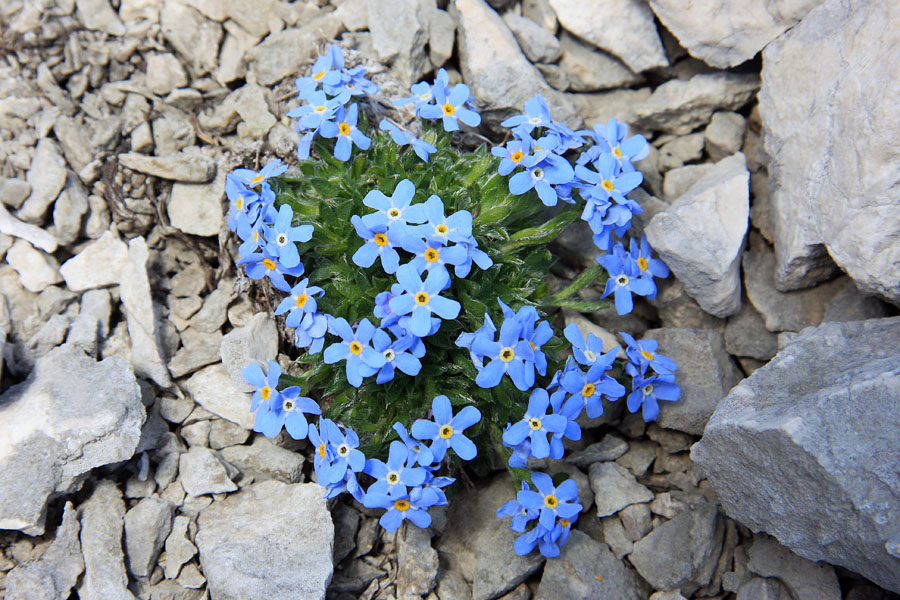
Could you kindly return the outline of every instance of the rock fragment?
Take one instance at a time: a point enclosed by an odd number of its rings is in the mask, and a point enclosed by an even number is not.
[[[45,254],[36,249],[27,241],[21,238],[16,240],[6,253],[6,262],[18,272],[21,284],[28,290],[37,293],[63,280],[59,273],[59,267],[52,255]]]
[[[156,560],[170,531],[172,522],[173,508],[171,504],[165,500],[153,497],[146,497],[126,512],[124,519],[124,540],[127,557],[128,570],[134,575],[140,577],[149,576],[156,564]]]
[[[224,222],[224,213],[222,206],[224,196],[225,172],[221,170],[215,180],[208,184],[174,183],[171,194],[166,205],[167,212],[171,225],[188,234],[207,237],[217,235]]]
[[[128,260],[128,246],[116,237],[113,232],[107,231],[97,240],[85,247],[76,255],[64,263],[59,270],[69,289],[76,292],[118,284],[121,278],[121,273]]]
[[[598,517],[604,517],[615,514],[622,509],[633,504],[649,502],[653,499],[653,493],[648,489],[636,481],[634,476],[623,467],[616,463],[608,462],[606,463],[595,463],[590,466],[589,472],[591,488],[593,488]]]
[[[192,183],[205,183],[212,180],[216,172],[216,165],[212,159],[200,154],[184,152],[168,156],[147,156],[133,152],[118,155],[118,160],[121,165],[138,172],[159,177],[163,179]]]
[[[65,161],[60,152],[57,142],[49,138],[41,138],[36,145],[30,168],[26,177],[28,183],[31,187],[31,193],[18,211],[17,216],[24,221],[35,224],[41,224],[48,208],[55,201],[65,185],[67,172]]]
[[[122,538],[125,509],[121,491],[111,480],[101,480],[97,484],[89,499],[80,506],[79,511],[81,519],[81,544],[85,566],[84,576],[78,587],[79,598],[86,600],[136,600],[127,588],[128,578],[126,572],[121,542]]]
[[[180,456],[179,463],[179,477],[185,492],[189,495],[194,496],[232,492],[238,489],[228,476],[226,468],[213,452],[206,448],[196,446]]]

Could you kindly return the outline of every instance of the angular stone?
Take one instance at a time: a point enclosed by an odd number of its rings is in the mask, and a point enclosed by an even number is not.
[[[438,546],[442,567],[460,572],[472,585],[472,600],[488,600],[499,596],[513,589],[541,567],[546,560],[536,552],[526,556],[519,556],[512,551],[514,541],[519,534],[510,530],[508,520],[496,518],[496,511],[507,501],[515,497],[516,489],[508,475],[501,475],[493,478],[487,486],[461,490],[450,507],[447,521],[451,523],[466,523],[466,527],[452,527],[441,536]]]
[[[746,123],[746,119],[738,113],[727,111],[713,113],[711,120],[704,133],[706,151],[714,161],[718,161],[740,151],[743,145]]]
[[[642,88],[637,90],[624,89],[600,93],[565,94],[565,98],[573,105],[579,117],[589,124],[604,123],[615,117],[622,123],[633,123],[638,119],[634,107],[638,104],[647,100],[651,95],[651,88]]]
[[[788,0],[774,5],[763,0],[718,0],[702,3],[680,3],[675,0],[651,0],[650,5],[656,15],[666,27],[692,55],[715,67],[724,68],[735,66],[749,59],[801,19],[811,9],[818,4],[818,0]]]
[[[223,33],[220,25],[204,19],[200,13],[193,8],[176,0],[166,0],[160,13],[160,24],[163,35],[171,45],[187,62],[190,69],[195,77],[201,76],[213,70],[216,66],[219,44]]]
[[[291,600],[297,598],[323,600],[333,572],[332,555],[334,528],[320,487],[316,484],[286,484],[274,481],[252,484],[240,492],[202,510],[198,519],[196,542],[200,552],[200,560],[211,597],[220,599],[263,598],[274,600]]]
[[[515,36],[523,52],[534,63],[552,63],[559,59],[562,53],[560,42],[553,33],[530,19],[515,14],[507,11],[503,16],[505,22]]]
[[[40,224],[49,207],[57,198],[65,183],[67,174],[66,163],[60,152],[58,144],[50,138],[41,138],[38,142],[26,178],[31,187],[31,193],[17,213],[18,218],[30,223]]]
[[[6,253],[6,262],[18,272],[20,281],[23,287],[29,291],[37,293],[56,283],[63,281],[58,271],[59,267],[54,258],[35,249],[30,243],[23,239],[17,239]]]
[[[151,573],[156,564],[156,560],[163,546],[171,528],[173,508],[169,502],[158,498],[148,497],[143,499],[125,514],[125,533],[124,540],[129,571],[134,575],[140,577],[146,577]]]
[[[53,253],[57,248],[58,242],[54,236],[39,227],[22,221],[16,218],[9,213],[4,206],[0,205],[0,233],[26,240],[34,246],[49,253]]]
[[[616,463],[595,463],[590,466],[589,473],[591,487],[594,492],[598,518],[612,515],[631,504],[650,502],[653,498],[653,493],[648,489],[636,481],[633,475],[623,467]]]
[[[78,587],[79,598],[86,600],[137,600],[127,589],[127,577],[121,543],[122,539],[125,508],[121,492],[113,481],[101,480],[97,484],[92,494],[80,507],[81,533],[80,537],[85,567],[84,575]]]
[[[600,462],[613,461],[626,453],[629,446],[627,442],[620,438],[612,434],[606,434],[602,440],[588,446],[582,450],[572,453],[566,457],[565,461],[582,469],[587,468],[593,463]]]
[[[513,35],[501,17],[482,0],[460,0],[450,5],[450,12],[457,21],[459,57],[464,81],[470,86],[471,92],[484,108],[480,113],[485,121],[499,121],[513,114],[521,114],[527,101],[539,93],[547,100],[555,119],[576,127],[574,110],[566,98],[548,86],[540,73],[528,60],[520,49]]]
[[[238,389],[245,392],[251,392],[255,389],[243,379],[241,371],[252,363],[256,363],[267,370],[269,361],[276,359],[278,348],[278,333],[274,318],[267,313],[260,312],[255,314],[247,325],[235,328],[224,336],[220,348],[220,354],[224,365]]]
[[[262,88],[255,84],[247,84],[238,90],[235,103],[235,109],[243,121],[236,126],[239,136],[244,139],[256,139],[264,137],[275,124],[276,120],[269,110]],[[220,190],[224,188],[224,182],[218,185]],[[218,199],[221,203],[222,195]]]
[[[768,536],[757,536],[749,550],[749,571],[761,576],[777,578],[787,587],[792,598],[799,600],[841,600],[842,596],[836,573],[831,565],[824,563],[815,563],[798,556],[779,544],[776,539]]]
[[[607,545],[594,540],[580,530],[572,530],[568,540],[562,547],[560,557],[546,562],[535,600],[552,600],[560,598],[589,598],[599,600],[640,600],[647,597],[649,589],[625,563],[615,557]]]
[[[184,152],[168,156],[147,156],[134,152],[130,152],[118,155],[118,160],[121,165],[138,172],[168,180],[192,183],[205,183],[212,180],[216,172],[216,166],[214,160],[202,154]]]
[[[713,113],[718,110],[737,110],[747,103],[759,89],[759,80],[756,75],[724,72],[696,74],[688,80],[673,79],[663,84],[655,89],[649,99],[634,106],[634,110],[638,118],[637,124],[648,129],[683,135],[688,134],[696,128],[708,123]]]
[[[738,591],[736,600],[792,600],[792,596],[785,586],[778,579],[754,577],[741,586]]]
[[[180,456],[179,463],[179,477],[185,492],[189,495],[194,496],[232,492],[238,489],[228,476],[226,468],[213,452],[206,448],[196,446]]]
[[[78,18],[87,29],[102,31],[112,35],[119,36],[124,35],[126,31],[125,27],[117,14],[110,4],[108,0],[76,0],[77,14]]]
[[[251,476],[257,482],[270,479],[275,479],[288,483],[296,483],[302,481],[302,466],[304,462],[304,458],[302,454],[281,447],[259,434],[249,446],[245,445],[233,445],[224,449],[221,454],[226,461],[241,471],[244,476]]]
[[[438,553],[432,548],[430,535],[428,531],[415,527],[407,527],[398,535],[397,542],[398,571],[397,578],[397,587],[399,598],[424,597],[435,586],[438,573]]]
[[[900,454],[896,432],[900,426],[900,380],[896,368],[900,343],[900,317],[844,323],[828,323],[802,331],[769,363],[732,390],[710,420],[703,439],[692,448],[692,459],[704,470],[728,515],[754,530],[769,532],[801,557],[840,565],[855,571],[888,589],[900,591],[900,553],[894,515],[900,508],[900,483],[891,471],[891,458]]]
[[[762,317],[750,303],[744,303],[739,313],[729,319],[724,331],[725,347],[729,354],[741,357],[750,357],[765,361],[770,360],[777,352],[777,336],[766,329],[765,322]]]
[[[368,26],[372,36],[373,45],[380,61],[386,64],[392,64],[401,84],[406,87],[420,79],[431,67],[426,50],[431,14],[429,8],[433,9],[436,5],[420,0],[395,0],[385,3],[378,0],[366,0]]]
[[[147,85],[154,94],[165,96],[174,89],[185,86],[188,82],[188,78],[179,60],[172,53],[163,53],[161,54],[154,54],[147,57],[146,76]]]
[[[638,83],[643,79],[634,73],[619,60],[598,49],[582,42],[573,36],[563,32],[559,41],[562,54],[559,65],[566,74],[570,84],[569,89],[576,92],[585,92],[630,86]]]
[[[663,197],[666,202],[673,202],[686,193],[688,189],[705,175],[715,165],[712,163],[700,163],[674,168],[666,172],[664,176],[663,187]]]
[[[655,528],[651,533],[636,543],[629,559],[637,571],[656,589],[671,590],[677,588],[684,594],[691,596],[696,590],[710,582],[722,548],[725,528],[716,505],[696,504]]]
[[[180,333],[184,345],[167,364],[173,377],[178,378],[196,371],[203,367],[220,361],[218,349],[224,336],[218,331],[211,333],[198,332],[189,327]]]
[[[165,541],[166,560],[164,566],[165,575],[167,579],[173,579],[177,577],[182,566],[192,558],[197,552],[197,548],[188,538],[188,527],[192,519],[186,516],[179,515],[174,518],[170,532]]]
[[[563,28],[583,39],[619,57],[635,73],[658,67],[663,67],[669,64],[664,50],[655,26],[653,14],[647,5],[635,0],[616,0],[599,5],[573,0],[550,0],[550,4],[554,9]]]
[[[247,51],[245,58],[250,68],[256,75],[259,85],[270,86],[288,76],[299,76],[301,68],[311,56],[318,53],[317,45],[320,40],[334,39],[342,27],[341,19],[332,13],[326,13],[305,23],[301,27],[287,29],[270,35],[261,43]]]
[[[140,236],[129,241],[128,259],[122,269],[119,289],[123,308],[127,318],[128,330],[131,341],[131,360],[137,375],[151,379],[164,389],[172,385],[160,341],[160,332],[152,298],[147,271],[149,252],[145,240]]]
[[[220,364],[214,364],[194,373],[183,385],[186,392],[192,397],[194,401],[213,413],[251,431],[255,419],[254,414],[250,412],[250,395],[238,388],[227,370]]]
[[[59,270],[69,289],[75,292],[118,284],[121,278],[122,271],[128,260],[128,246],[116,237],[113,232],[107,231],[97,240],[88,245],[75,256],[63,263]]]
[[[69,246],[77,240],[81,232],[83,216],[87,213],[89,205],[86,191],[76,177],[70,173],[65,186],[54,205],[53,213],[53,221],[55,229],[55,237],[60,245]]]
[[[721,401],[735,385],[741,381],[742,375],[725,350],[724,340],[721,331],[712,329],[665,328],[648,331],[644,337],[659,340],[658,352],[673,359],[680,366],[675,373],[677,384],[681,387],[682,395],[680,400],[673,402],[660,401],[660,413],[656,422],[661,427],[701,436],[707,423]]]
[[[205,237],[217,235],[224,222],[224,213],[222,203],[224,198],[225,172],[221,170],[217,178],[210,184],[175,183],[172,187],[172,191],[166,206],[171,225],[186,233]]]
[[[0,203],[12,209],[18,209],[31,192],[31,187],[27,181],[15,178],[9,179],[0,177]]]
[[[110,358],[97,363],[69,343],[51,351],[39,360],[25,382],[9,388],[0,398],[0,528],[21,530],[31,535],[43,534],[46,503],[53,495],[72,493],[80,487],[91,468],[129,459],[138,445],[145,416],[139,389],[130,365],[120,358]]]
[[[741,291],[740,272],[740,256],[749,222],[749,175],[743,154],[738,153],[717,163],[666,210],[656,214],[646,229],[647,237],[653,247],[682,283],[687,293],[697,301],[704,310],[721,319],[740,310]]]
[[[63,600],[69,597],[71,591],[84,569],[84,564],[79,537],[80,527],[76,512],[71,502],[67,502],[64,509],[62,524],[56,529],[54,540],[40,558],[35,561],[22,564],[15,568],[7,574],[5,596],[7,600]]]
[[[763,86],[759,96],[766,153],[771,157],[769,167],[775,226],[776,267],[775,282],[780,291],[805,288],[832,276],[835,262],[856,281],[863,291],[880,295],[900,304],[900,204],[896,203],[900,172],[895,143],[900,133],[900,116],[895,109],[900,89],[900,65],[893,58],[900,49],[900,31],[890,25],[900,19],[900,6],[895,3],[864,3],[827,0],[809,12],[801,22],[764,51]],[[798,68],[809,56],[816,56],[816,69]]]

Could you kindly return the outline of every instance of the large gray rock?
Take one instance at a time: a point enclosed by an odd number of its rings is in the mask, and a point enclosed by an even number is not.
[[[250,476],[257,482],[271,479],[275,479],[290,483],[296,483],[302,481],[302,466],[305,460],[302,454],[283,448],[260,434],[255,437],[251,445],[233,445],[222,450],[222,456],[230,464],[239,469],[245,477]]]
[[[895,142],[900,134],[900,113],[895,109],[900,101],[900,30],[892,25],[900,20],[900,4],[893,2],[871,2],[828,0],[808,13],[798,25],[770,45],[764,53],[760,104],[766,151],[770,157],[771,195],[775,219],[776,285],[781,291],[807,287],[832,275],[832,260],[856,280],[862,290],[878,294],[900,304],[900,206],[897,202],[897,188],[900,183],[900,153]],[[811,69],[809,56],[817,57]]]
[[[212,451],[205,447],[195,446],[187,452],[180,455],[179,462],[179,478],[186,493],[191,496],[232,492],[238,489],[236,484],[229,478],[226,467]]]
[[[222,204],[224,198],[225,172],[221,170],[218,177],[211,183],[207,184],[175,183],[172,188],[171,194],[166,204],[167,212],[172,225],[185,233],[206,237],[217,235],[224,222],[224,212]]]
[[[677,384],[681,387],[682,395],[680,400],[673,402],[659,401],[660,411],[657,423],[660,427],[681,431],[695,435],[702,435],[707,422],[729,390],[742,379],[742,375],[726,351],[721,330],[710,329],[663,328],[648,331],[645,337],[659,340],[658,352],[673,359],[679,367],[675,373]]]
[[[412,526],[406,526],[397,534],[397,553],[398,565],[397,582],[398,598],[420,598],[426,595],[435,586],[439,568],[438,553],[432,548],[431,535],[428,530]]]
[[[741,308],[740,256],[749,222],[749,174],[743,154],[738,153],[718,162],[667,209],[654,216],[645,230],[649,242],[682,283],[686,292],[708,313],[721,318],[734,314]]]
[[[539,93],[547,100],[554,118],[571,126],[577,126],[574,110],[569,102],[558,92],[550,88],[540,73],[523,54],[515,38],[501,17],[482,0],[458,0],[451,5],[450,10],[457,21],[459,58],[464,81],[470,86],[471,92],[484,109],[481,115],[487,120],[498,120],[513,114],[522,114],[526,102]]]
[[[741,357],[749,357],[763,361],[769,361],[777,352],[777,336],[766,329],[765,322],[759,312],[749,303],[743,303],[741,310],[738,314],[729,319],[724,331],[725,347],[729,354]]]
[[[709,504],[695,504],[690,509],[680,512],[672,519],[656,527],[652,532],[636,543],[629,559],[640,574],[656,589],[671,590],[677,588],[690,597],[696,590],[710,582],[722,549],[725,528],[716,506]]]
[[[900,530],[896,516],[900,510],[900,486],[895,467],[900,450],[900,376],[896,370],[900,355],[900,317],[843,323],[828,323],[801,331],[774,359],[732,390],[711,418],[702,440],[692,449],[692,459],[702,467],[728,514],[755,531],[766,531],[803,558],[841,565],[857,572],[886,588],[900,591]]]
[[[84,570],[84,564],[79,537],[80,525],[76,512],[71,502],[66,502],[62,522],[55,532],[55,538],[41,557],[35,561],[22,564],[8,573],[6,580],[5,600],[65,600],[69,598],[71,590]]]
[[[286,29],[268,36],[264,41],[246,52],[245,57],[250,69],[254,72],[260,85],[269,86],[288,76],[299,76],[301,66],[305,64],[309,57],[318,53],[317,44],[322,40],[333,39],[343,27],[340,18],[332,13],[327,13],[305,23],[301,27]]]
[[[21,284],[28,290],[34,292],[40,292],[50,286],[62,281],[58,264],[52,256],[35,249],[30,243],[23,239],[17,239],[8,250],[5,257],[8,264],[18,272]]]
[[[97,363],[73,345],[67,344],[53,350],[38,360],[27,380],[8,389],[0,398],[0,528],[20,530],[31,535],[43,534],[46,504],[51,497],[78,490],[91,468],[129,459],[138,445],[145,416],[139,387],[129,364],[121,358],[112,357]]]
[[[635,0],[613,0],[599,4],[574,0],[549,0],[560,22],[566,30],[591,43],[619,57],[635,73],[649,69],[667,66],[668,61],[654,23],[653,15],[646,3]]]
[[[79,598],[86,600],[136,600],[127,588],[128,578],[126,572],[122,547],[123,526],[125,513],[125,507],[121,492],[111,480],[103,480],[98,482],[90,497],[79,508],[81,524],[81,533],[80,537],[85,566],[84,576],[78,587]]]
[[[238,387],[229,373],[222,364],[213,364],[194,373],[182,386],[193,401],[212,413],[239,425],[248,430],[252,430],[255,419],[254,413],[250,413],[250,395]]]
[[[551,63],[559,59],[562,52],[559,41],[554,34],[542,26],[528,18],[517,15],[511,12],[507,12],[502,17],[517,39],[522,50],[530,60],[536,63]]]
[[[432,11],[435,7],[434,2],[429,3],[423,0],[395,0],[391,2],[382,2],[378,0],[366,0],[367,17],[373,45],[380,61],[386,64],[392,64],[402,85],[406,87],[418,81],[431,67],[426,48],[429,37],[429,28]]]
[[[55,252],[58,246],[58,240],[51,234],[37,226],[20,220],[10,214],[8,210],[2,205],[0,205],[0,233],[26,240],[34,246],[50,253]]]
[[[173,508],[171,504],[165,500],[154,497],[148,497],[143,499],[126,513],[124,518],[125,526],[125,535],[124,539],[128,562],[129,571],[134,575],[141,577],[147,577],[151,573],[156,564],[156,560],[170,531],[172,522]]]
[[[461,490],[450,507],[447,517],[448,523],[466,523],[463,527],[452,526],[442,535],[437,548],[443,565],[449,570],[459,571],[472,585],[472,596],[474,600],[487,600],[498,597],[514,588],[542,566],[545,560],[537,551],[525,556],[518,556],[513,550],[513,543],[520,534],[509,530],[509,519],[497,519],[496,512],[504,503],[515,497],[517,491],[508,475],[496,476],[486,487]]]
[[[749,59],[798,21],[821,0],[784,0],[774,3],[763,0],[711,0],[704,2],[680,2],[676,0],[651,0],[650,5],[654,13],[666,27],[692,55],[715,67],[724,68],[737,65]]]
[[[204,75],[215,68],[219,46],[223,33],[221,26],[204,18],[198,11],[185,3],[174,0],[166,0],[160,12],[160,28],[165,38],[187,63],[190,70],[195,77]]]
[[[318,484],[286,484],[274,481],[252,484],[239,493],[211,505],[200,512],[196,539],[202,567],[211,597],[220,600],[237,600],[247,598],[265,598],[276,600],[303,598],[323,600],[333,572],[332,553],[334,530],[331,517],[326,507],[323,490]]]
[[[564,32],[561,36],[559,42],[562,53],[559,63],[560,68],[565,72],[569,81],[569,90],[579,92],[625,87],[641,82],[642,78],[634,73],[619,60],[600,50],[587,44]]]
[[[546,563],[535,600],[554,600],[560,598],[589,598],[595,600],[640,600],[648,597],[649,587],[628,567],[615,557],[607,545],[594,540],[586,534],[578,530],[572,530],[568,541],[562,546],[560,556]]]
[[[759,88],[759,81],[756,75],[725,72],[697,74],[687,80],[673,79],[657,87],[648,99],[635,105],[634,110],[637,116],[637,124],[645,128],[681,135],[687,134],[696,128],[709,122],[712,114],[718,110],[737,110],[749,101]]]

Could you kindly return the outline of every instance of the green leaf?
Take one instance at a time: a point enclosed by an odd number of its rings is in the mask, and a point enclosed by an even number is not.
[[[599,264],[586,269],[567,287],[545,300],[544,305],[552,305],[549,303],[565,300],[584,288],[590,285],[599,279],[604,283],[608,276],[604,276],[607,271]]]
[[[556,307],[568,309],[583,313],[588,313],[609,308],[610,304],[604,301],[588,301],[566,300],[559,301],[553,301],[543,302],[541,306],[548,307]]]

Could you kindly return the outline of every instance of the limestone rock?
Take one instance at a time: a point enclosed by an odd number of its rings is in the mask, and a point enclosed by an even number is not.
[[[148,497],[143,499],[125,514],[125,534],[124,539],[128,562],[128,569],[134,575],[140,577],[149,576],[156,564],[156,560],[170,531],[172,522],[173,508],[171,504],[165,500],[152,497]]]
[[[615,514],[622,509],[633,504],[649,502],[653,499],[653,493],[648,489],[636,481],[634,476],[623,467],[615,463],[593,463],[589,468],[590,483],[594,493],[598,517],[603,517]]]
[[[245,445],[233,445],[223,450],[222,455],[227,462],[240,470],[244,476],[251,476],[257,482],[271,479],[275,479],[289,483],[296,483],[302,481],[302,467],[304,460],[303,455],[277,445],[259,434],[249,446]]]
[[[225,466],[213,452],[204,447],[194,446],[188,452],[181,454],[179,461],[179,477],[185,492],[189,495],[194,496],[232,492],[238,489],[228,476]]]
[[[617,56],[635,73],[650,69],[669,65],[656,28],[652,12],[646,4],[635,0],[614,0],[601,5],[573,0],[550,0],[550,4],[554,9],[563,28],[598,47],[608,51]]]
[[[26,177],[27,182],[31,187],[31,193],[17,213],[18,218],[30,223],[37,224],[41,223],[48,208],[57,198],[65,183],[67,174],[66,163],[60,152],[57,142],[49,138],[41,138],[36,145],[30,168]]]
[[[182,386],[195,402],[214,414],[240,425],[246,429],[251,431],[255,419],[254,414],[250,412],[250,395],[238,387],[225,367],[221,364],[214,364],[195,372]]]
[[[172,187],[172,191],[166,206],[171,225],[188,234],[207,237],[217,235],[224,222],[224,214],[222,203],[224,198],[225,172],[220,170],[218,176],[212,183],[206,184],[175,183]]]
[[[17,239],[6,253],[6,262],[18,272],[21,284],[29,291],[37,293],[56,283],[62,281],[56,261],[53,257],[35,249],[30,243],[23,239]]]
[[[749,571],[764,577],[773,577],[783,582],[790,592],[791,596],[797,600],[840,600],[842,595],[836,574],[832,566],[824,563],[815,563],[798,556],[779,544],[777,540],[768,536],[758,536],[749,550]]]
[[[300,68],[310,56],[318,54],[317,44],[321,40],[326,40],[335,38],[342,27],[341,19],[332,13],[327,13],[305,23],[301,27],[287,29],[270,35],[261,43],[247,51],[245,56],[250,68],[256,75],[257,81],[260,85],[269,86],[288,76],[296,77],[300,75]]]
[[[278,350],[278,333],[274,317],[267,313],[261,312],[255,314],[247,325],[235,328],[223,337],[220,349],[220,354],[224,365],[238,389],[244,392],[251,392],[255,389],[243,379],[241,371],[251,363],[256,363],[268,371],[268,363],[276,358]]]
[[[431,69],[431,65],[426,50],[431,16],[429,8],[434,9],[435,4],[417,0],[394,0],[388,3],[377,0],[366,0],[368,26],[371,33],[373,45],[380,61],[386,64],[392,64],[402,86],[406,87],[420,80],[422,75]]]
[[[24,222],[11,215],[4,206],[0,205],[0,233],[23,239],[27,241],[34,246],[49,253],[55,252],[59,243],[54,236],[43,229],[32,224]]]
[[[27,181],[15,178],[9,179],[0,176],[0,204],[7,206],[12,209],[18,209],[31,192],[31,186]]]
[[[428,531],[415,527],[407,526],[397,537],[398,548],[397,553],[398,563],[397,586],[399,597],[404,598],[424,597],[435,586],[438,573],[438,555],[431,545],[431,537]]]
[[[896,368],[900,343],[900,317],[843,323],[829,323],[802,331],[772,360],[732,390],[710,420],[702,440],[692,448],[692,459],[704,470],[728,515],[756,531],[766,531],[803,558],[844,566],[891,590],[900,590],[900,554],[894,516],[900,508],[900,483],[891,473],[892,458],[900,455],[896,432],[900,426],[900,380]]]
[[[559,66],[566,74],[570,84],[569,89],[576,92],[585,92],[630,86],[641,82],[641,77],[635,74],[619,60],[598,49],[591,46],[564,32],[560,37],[559,43],[562,53]]]
[[[147,59],[146,73],[148,86],[152,92],[160,96],[165,96],[174,89],[185,86],[188,82],[188,78],[179,60],[171,53],[151,54]]]
[[[712,0],[701,3],[685,3],[674,0],[651,0],[650,5],[654,13],[666,27],[692,55],[715,67],[724,68],[737,65],[749,59],[801,19],[809,10],[818,4],[818,0],[790,0],[774,3],[763,0]]]
[[[175,0],[166,0],[160,13],[160,24],[163,35],[171,45],[187,62],[194,77],[201,76],[213,70],[216,66],[219,44],[223,34],[221,26],[204,18],[200,13],[190,6]]]
[[[60,245],[67,246],[72,244],[78,239],[81,232],[83,216],[87,213],[89,204],[86,191],[74,174],[69,173],[65,187],[59,195],[53,209],[53,221],[55,229],[55,236]]]
[[[503,16],[504,21],[515,36],[523,52],[534,63],[553,63],[561,56],[562,52],[560,42],[553,33],[530,19],[515,14],[507,11]]]
[[[188,529],[191,519],[186,516],[180,515],[175,517],[172,523],[171,531],[165,541],[165,545],[166,559],[164,567],[165,576],[169,579],[173,579],[177,577],[182,566],[194,556],[197,552],[197,548],[187,537],[188,533]]]
[[[718,161],[741,150],[744,141],[746,124],[746,119],[738,113],[727,111],[713,113],[711,120],[704,133],[706,151],[714,161]]]
[[[84,576],[78,587],[79,598],[86,600],[136,600],[127,588],[128,577],[126,573],[121,543],[125,510],[121,492],[113,481],[103,480],[98,482],[91,496],[78,508],[81,519],[81,544],[85,566]]]
[[[202,154],[189,153],[187,151],[169,156],[147,156],[134,152],[125,153],[118,156],[118,160],[121,165],[135,171],[169,180],[193,183],[205,183],[212,180],[216,172],[216,166],[213,160]]]
[[[799,24],[769,46],[764,53],[760,103],[766,152],[771,158],[769,166],[775,226],[776,267],[775,282],[780,291],[808,287],[833,275],[832,260],[852,277],[864,292],[879,294],[900,304],[900,204],[896,203],[900,172],[900,153],[895,142],[900,134],[900,115],[895,111],[900,91],[900,30],[890,25],[900,19],[900,4],[827,0],[809,12]],[[809,57],[815,55],[814,68],[799,68],[809,64]]]
[[[744,302],[739,313],[729,319],[724,331],[726,351],[734,356],[754,358],[763,361],[769,361],[777,352],[777,336],[766,329],[765,322],[762,317],[751,304]]]
[[[59,270],[69,289],[76,292],[118,284],[121,278],[121,273],[128,260],[128,246],[120,240],[111,231],[107,231],[97,240],[88,245],[75,256],[64,263]]]
[[[119,36],[124,35],[126,31],[125,27],[117,14],[110,4],[108,0],[76,0],[77,14],[78,18],[87,29],[102,31],[112,35]]]
[[[646,229],[649,242],[682,283],[687,293],[696,300],[705,311],[720,318],[736,313],[740,308],[741,293],[740,270],[740,256],[749,222],[749,176],[743,154],[738,153],[717,163],[666,210],[657,214]]]
[[[331,517],[326,507],[322,488],[316,484],[286,484],[274,481],[253,484],[222,501],[215,502],[200,512],[196,540],[200,553],[200,560],[211,597],[220,599],[263,598],[274,600],[291,600],[295,598],[323,600],[333,572],[332,553],[334,530]]]
[[[69,493],[79,489],[87,473],[94,467],[129,459],[138,445],[145,416],[138,386],[131,368],[125,360],[113,357],[97,363],[69,343],[53,350],[38,360],[27,380],[8,389],[0,398],[0,528],[21,530],[31,535],[43,534],[46,503],[53,495]]]
[[[240,138],[253,140],[263,138],[275,124],[276,120],[269,110],[262,88],[255,84],[245,84],[237,93],[235,104],[236,112],[240,115],[242,122],[238,124],[237,129]],[[224,180],[217,185],[219,190],[224,190]],[[219,199],[220,203],[222,196],[220,193]]]

